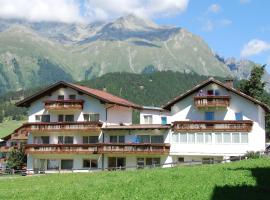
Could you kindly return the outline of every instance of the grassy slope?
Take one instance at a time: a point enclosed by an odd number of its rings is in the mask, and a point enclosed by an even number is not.
[[[0,123],[0,138],[5,136],[11,133],[17,128],[22,125],[24,121],[17,121],[11,120],[13,121],[6,121],[2,123]]]
[[[174,168],[168,169],[161,169],[121,172],[108,172],[89,174],[64,174],[46,175],[30,177],[0,178],[0,199],[197,199],[268,199],[270,190],[270,159],[259,159],[255,160],[247,160],[235,163]]]

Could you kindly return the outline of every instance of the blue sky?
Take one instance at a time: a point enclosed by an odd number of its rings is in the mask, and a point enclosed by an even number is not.
[[[153,20],[157,23],[177,26],[182,27],[203,38],[215,52],[225,57],[235,57],[238,59],[249,59],[262,64],[268,64],[267,69],[270,73],[270,14],[268,14],[270,7],[270,0],[0,0],[0,18],[21,18],[33,21],[59,21],[69,23],[74,22],[87,23],[98,20],[110,20],[133,13]]]
[[[268,64],[267,70],[270,71],[270,17],[269,11],[270,7],[270,0],[247,0],[243,1],[237,0],[205,0],[201,1],[197,0],[190,0],[187,9],[182,13],[168,18],[156,19],[154,20],[160,24],[170,24],[182,27],[202,37],[214,51],[221,55],[226,57],[247,58],[263,64]],[[258,45],[249,53],[245,53],[241,57],[241,52],[246,44],[254,39],[266,42],[268,45],[256,54],[256,47],[260,49],[260,45]],[[252,48],[251,44],[248,48]]]

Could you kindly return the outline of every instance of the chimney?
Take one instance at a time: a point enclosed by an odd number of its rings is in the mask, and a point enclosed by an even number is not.
[[[229,87],[233,88],[234,86],[233,81],[234,83],[233,79],[227,79],[225,80],[225,84],[228,88]]]

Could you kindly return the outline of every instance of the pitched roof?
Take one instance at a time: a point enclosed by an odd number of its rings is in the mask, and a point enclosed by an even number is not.
[[[270,109],[267,104],[264,103],[252,97],[247,95],[240,91],[232,87],[230,87],[223,83],[211,77],[207,80],[206,80],[184,93],[179,96],[176,97],[161,107],[164,109],[170,110],[173,105],[179,101],[190,95],[204,87],[209,84],[214,83],[242,97],[250,101],[263,107],[265,111],[270,111]]]
[[[37,93],[24,99],[16,104],[17,106],[22,107],[29,107],[32,102],[44,96],[45,95],[50,93],[62,87],[68,87],[87,95],[98,99],[106,103],[109,103],[127,107],[131,107],[139,109],[143,108],[141,106],[122,98],[113,95],[107,92],[95,89],[89,88],[88,87],[70,83],[67,83],[63,81],[61,81],[51,85]]]

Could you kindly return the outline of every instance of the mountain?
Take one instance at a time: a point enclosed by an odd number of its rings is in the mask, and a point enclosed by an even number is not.
[[[182,28],[170,26],[164,26],[158,25],[149,20],[132,15],[129,15],[115,20],[111,22],[97,22],[89,24],[70,24],[51,22],[32,22],[14,19],[10,20],[0,19],[0,94],[7,91],[25,89],[54,82],[58,80],[77,81],[88,80],[112,72],[126,72],[139,73],[151,71],[165,71],[169,70],[188,73],[196,73],[200,75],[228,77],[232,74],[231,69],[225,63],[220,61],[205,42],[201,38]]]

